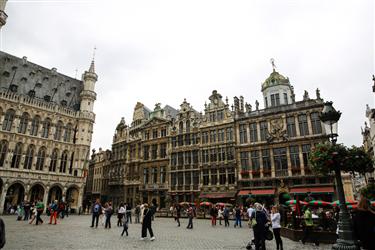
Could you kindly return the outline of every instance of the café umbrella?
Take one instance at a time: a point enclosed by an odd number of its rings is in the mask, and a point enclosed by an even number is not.
[[[297,200],[289,200],[284,203],[287,205],[295,205],[297,202]],[[304,201],[299,200],[299,204],[302,205],[308,205],[308,203]]]
[[[202,202],[201,201],[200,206],[212,206],[212,203],[210,202]]]
[[[347,200],[346,203],[348,205],[352,205],[357,204],[357,201],[351,200]],[[339,206],[340,204],[339,200],[337,200],[331,203],[330,204],[335,207]]]
[[[309,205],[314,206],[329,206],[330,204],[330,202],[328,202],[320,200],[313,200],[309,202]]]

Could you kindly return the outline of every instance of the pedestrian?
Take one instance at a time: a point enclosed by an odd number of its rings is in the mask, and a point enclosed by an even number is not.
[[[30,224],[32,224],[35,219],[36,219],[37,215],[37,210],[34,202],[31,206],[30,211],[31,217],[29,223]]]
[[[180,227],[180,222],[181,212],[181,208],[179,204],[177,202],[175,205],[175,210],[174,208],[175,212],[175,220],[178,224],[178,227]]]
[[[316,246],[320,246],[319,245],[318,239],[312,237],[313,222],[312,215],[311,211],[309,207],[307,207],[304,214],[304,228],[303,232],[304,234],[302,240],[301,239],[302,244],[305,244],[306,240],[310,238],[311,241],[315,243]]]
[[[359,202],[357,209],[354,213],[353,218],[353,224],[354,232],[356,237],[361,243],[363,249],[370,250],[375,249],[375,212],[371,210],[368,200],[362,195]]]
[[[129,204],[127,204],[126,207],[126,212],[124,216],[126,216],[128,223],[132,224],[132,216],[131,218],[132,212],[132,206]]]
[[[150,235],[150,239],[151,241],[155,240],[155,239],[151,225],[152,221],[153,209],[149,208],[148,203],[144,204],[144,209],[143,214],[142,225],[141,240],[144,240],[147,236],[147,229]]]
[[[39,221],[42,225],[43,224],[43,220],[40,218],[42,217],[40,217],[44,210],[44,203],[40,200],[38,200],[36,206],[37,213],[36,218],[36,225],[38,225]]]
[[[105,214],[106,218],[105,223],[105,228],[109,228],[110,230],[111,226],[111,217],[113,213],[112,203],[111,202],[107,202],[109,203],[106,203],[105,210]]]
[[[66,217],[69,217],[70,210],[70,206],[69,203],[66,203],[65,209],[65,213]]]
[[[52,224],[52,220],[54,220],[54,225],[58,224],[57,223],[57,219],[58,207],[58,203],[57,205],[58,201],[56,200],[53,202],[52,203],[49,208],[50,210],[50,220],[49,224]]]
[[[217,210],[218,209],[214,206],[212,206],[210,210],[211,220],[211,224],[212,226],[216,226]]]
[[[24,208],[23,204],[21,204],[17,206],[17,221],[21,221],[23,219],[24,215]]]
[[[126,211],[124,206],[123,203],[121,203],[118,209],[117,217],[118,219],[117,225],[118,227],[122,226],[122,221],[124,217]]]
[[[280,235],[281,225],[281,216],[276,206],[273,206],[272,209],[271,217],[272,227],[275,238],[277,249],[278,250],[283,250],[283,245],[282,240]]]
[[[31,205],[30,202],[29,202],[25,200],[24,203],[24,219],[22,220],[26,221],[29,220],[30,216],[30,209]]]
[[[64,219],[65,215],[65,203],[62,201],[61,200],[58,204],[58,214],[61,219]]]
[[[229,209],[226,207],[224,207],[223,215],[224,217],[225,227],[226,227],[228,226],[229,228]]]
[[[219,225],[222,225],[222,220],[224,217],[223,216],[224,212],[223,207],[219,207],[218,212]]]
[[[235,216],[235,222],[234,226],[235,228],[237,226],[242,227],[241,220],[241,213],[242,215],[240,207],[237,204],[234,210]]]
[[[122,219],[123,232],[122,230],[121,236],[123,236],[124,232],[126,232],[126,236],[128,236],[128,221],[126,217],[124,216]]]
[[[95,223],[95,227],[97,228],[98,226],[99,214],[102,213],[102,207],[100,203],[100,201],[98,198],[93,205],[92,208],[92,222],[91,226],[93,229],[94,225],[94,221]]]
[[[261,204],[255,202],[254,207],[255,205],[255,210],[250,217],[252,222],[252,226],[254,234],[254,238],[255,248],[256,250],[263,249],[261,250],[266,250],[265,245],[265,239],[266,229],[267,217],[265,213]]]
[[[191,204],[189,204],[189,206],[186,212],[187,212],[187,214],[189,221],[187,227],[187,229],[193,229],[193,223],[194,211]]]
[[[0,249],[3,248],[6,242],[5,231],[5,225],[2,219],[0,217]]]
[[[140,223],[140,205],[138,204],[135,209],[135,217],[136,215],[135,219],[135,223]]]

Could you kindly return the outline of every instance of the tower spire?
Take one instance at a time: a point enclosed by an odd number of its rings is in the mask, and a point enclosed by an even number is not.
[[[95,73],[95,57],[96,49],[97,49],[95,45],[93,52],[93,55],[91,63],[89,70],[90,73]]]
[[[275,71],[275,69],[276,67],[274,58],[271,58],[270,60],[273,70],[274,73]]]

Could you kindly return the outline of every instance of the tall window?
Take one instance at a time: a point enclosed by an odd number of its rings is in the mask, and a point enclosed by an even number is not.
[[[157,179],[158,175],[157,167],[153,167],[152,170],[152,183],[155,184],[157,183]]]
[[[231,128],[227,128],[226,131],[226,140],[228,141],[232,141],[233,139],[233,128],[229,127]]]
[[[217,169],[211,169],[211,185],[217,185],[217,179],[218,181],[217,176]]]
[[[20,122],[18,132],[19,133],[25,134],[26,132],[26,130],[28,125],[29,119],[29,115],[27,113],[23,113],[20,119]]]
[[[267,139],[268,133],[268,125],[267,121],[263,121],[261,122],[260,123],[260,137],[261,141],[265,141]]]
[[[225,168],[220,168],[219,171],[219,184],[221,185],[225,185],[226,183],[226,172]]]
[[[250,142],[256,142],[258,141],[257,128],[257,124],[255,123],[250,123],[249,128],[250,126]]]
[[[171,186],[176,186],[177,181],[176,178],[176,174],[177,173],[173,172],[171,174]]]
[[[271,170],[271,166],[270,153],[269,149],[263,149],[262,152],[262,158],[263,170]]]
[[[252,170],[259,171],[260,167],[259,155],[259,151],[257,150],[253,150],[255,151],[251,151],[251,160]]]
[[[177,145],[177,138],[176,137],[172,137],[172,148],[175,148]]]
[[[173,166],[177,166],[177,154],[176,153],[172,153],[171,156],[171,165]]]
[[[248,152],[240,152],[240,158],[241,166],[241,170],[248,170],[249,168],[249,163]]]
[[[24,169],[30,169],[32,168],[32,164],[34,153],[34,147],[35,149],[34,145],[29,145],[29,146],[26,152],[24,164]]]
[[[184,162],[183,152],[178,152],[178,161],[177,165],[179,166],[183,166]]]
[[[194,171],[193,174],[193,185],[199,185],[199,171]]]
[[[209,171],[208,169],[204,169],[203,172],[203,185],[208,185],[209,183]]]
[[[65,128],[64,139],[65,142],[70,142],[71,139],[70,138],[72,137],[72,133],[73,127],[72,129],[72,124],[69,123]]]
[[[193,164],[198,164],[199,160],[198,152],[200,151],[197,150],[193,150]]]
[[[10,109],[6,111],[5,117],[3,123],[2,129],[6,131],[10,131],[12,127],[13,122],[15,117],[15,111],[11,109]]]
[[[274,158],[275,168],[276,172],[278,170],[284,170],[288,169],[288,164],[287,159],[286,148],[282,147],[284,148],[277,148],[273,149]]]
[[[183,132],[183,123],[184,122],[180,121],[179,126],[179,134],[182,134]]]
[[[215,149],[211,149],[210,152],[210,162],[216,162],[217,160],[217,154],[216,147]]]
[[[153,135],[153,139],[156,139],[158,136],[158,130],[157,129],[153,129],[152,133]]]
[[[65,173],[66,171],[67,160],[68,156],[68,152],[66,151],[65,150],[62,154],[61,159],[59,172],[61,173]]]
[[[290,146],[289,150],[290,150],[291,167],[294,168],[300,168],[299,150],[298,146]]]
[[[0,167],[3,167],[4,165],[5,160],[7,155],[8,147],[8,142],[6,140],[2,140],[0,143]]]
[[[70,174],[72,174],[73,170],[74,156],[74,152],[72,152],[70,160],[69,173]]]
[[[149,160],[149,150],[150,146],[149,145],[145,145],[144,147],[143,145],[143,160]]]
[[[184,154],[185,162],[184,160],[185,165],[190,165],[191,163],[191,151],[185,151]]]
[[[166,158],[167,152],[166,154],[167,149],[167,145],[166,143],[162,143],[160,146],[160,158]]]
[[[275,100],[275,96],[273,93],[271,96],[271,107],[274,107],[276,104]]]
[[[307,118],[307,117],[304,113],[303,115],[299,115],[298,118],[299,124],[300,136],[304,136],[309,135],[308,125]]]
[[[307,167],[309,162],[310,161],[308,161],[311,149],[311,145],[309,144],[304,144],[306,145],[302,145],[302,149],[303,163],[304,167]]]
[[[239,133],[240,141],[241,145],[243,143],[247,143],[247,133],[246,124],[240,124],[239,127]]]
[[[48,138],[50,129],[51,123],[50,119],[47,118],[43,123],[42,136],[44,138]]]
[[[153,144],[152,147],[152,159],[156,159],[157,157],[157,151],[158,145],[157,144]]]
[[[41,147],[38,152],[36,166],[36,170],[38,170],[42,171],[44,166],[45,159],[46,153],[46,149],[45,147]]]
[[[190,133],[190,122],[188,119],[186,122],[186,132],[189,133]]]
[[[39,116],[35,116],[32,121],[31,126],[30,135],[35,136],[39,135],[38,134],[38,131],[40,122],[40,118]]]
[[[191,185],[191,172],[185,172],[185,185]]]
[[[296,134],[295,117],[293,116],[289,116],[291,117],[287,117],[287,132],[289,137],[295,137],[296,135]]]
[[[278,93],[276,95],[275,93],[276,105],[279,106],[280,104],[280,97]]]
[[[22,146],[23,148],[22,142],[21,144],[20,142],[16,144],[13,155],[11,164],[11,168],[19,168],[20,163],[22,156]]]
[[[205,150],[202,150],[202,162],[205,163],[209,162],[209,154],[207,149],[203,149]]]
[[[210,143],[212,143],[216,142],[216,130],[211,130],[210,133]]]
[[[232,167],[227,169],[228,171],[228,184],[235,184],[235,172],[234,168],[233,169]]]
[[[268,99],[269,98],[265,97],[265,105],[267,109],[268,107]]]
[[[227,147],[227,160],[233,160],[234,158],[234,147]]]
[[[311,118],[312,130],[313,134],[321,134],[322,132],[322,128],[321,123],[318,112],[315,112],[311,113]]]
[[[287,93],[283,93],[284,99],[284,104],[287,105],[288,103],[288,98]]]
[[[180,186],[184,185],[184,183],[183,172],[178,172],[177,174],[178,184],[176,185]]]
[[[160,168],[160,183],[163,183],[161,184],[165,183],[166,172],[166,168],[163,166],[161,167]]]
[[[55,140],[60,140],[61,138],[63,128],[63,124],[62,121],[58,121],[58,123],[56,125],[56,129],[54,137]]]
[[[144,168],[143,171],[143,180],[144,184],[148,184],[149,183],[149,179],[148,168]]]
[[[190,143],[191,145],[190,134],[185,134],[185,145],[190,145]]]
[[[218,132],[218,140],[219,142],[223,142],[224,140],[224,132],[225,134],[224,129],[219,129]]]
[[[52,153],[51,158],[49,169],[50,172],[56,172],[57,161],[58,157],[58,150],[56,149],[54,149]]]
[[[165,128],[162,128],[161,131],[161,137],[166,137],[167,131]]]
[[[144,140],[149,140],[150,136],[149,131],[148,130],[144,132]]]

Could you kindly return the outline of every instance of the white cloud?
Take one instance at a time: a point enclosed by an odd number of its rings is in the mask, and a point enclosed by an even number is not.
[[[204,104],[214,88],[232,101],[233,96],[243,95],[246,101],[254,104],[256,99],[261,99],[260,85],[272,70],[268,59],[275,58],[279,72],[289,77],[296,90],[297,99],[301,99],[305,88],[313,97],[316,88],[320,88],[322,96],[327,100],[333,100],[335,107],[344,113],[340,121],[340,140],[347,144],[361,144],[360,128],[365,120],[365,103],[374,106],[371,88],[371,75],[374,71],[374,5],[371,1],[178,1],[15,1],[10,0],[7,5],[8,21],[2,32],[4,50],[18,56],[28,55],[29,60],[47,67],[57,67],[60,72],[74,77],[76,67],[81,73],[88,68],[93,47],[97,46],[96,66],[99,77],[97,88],[98,98],[94,107],[97,116],[92,147],[110,148],[114,129],[122,116],[130,123],[134,106],[139,100],[152,109],[155,103],[169,104],[178,108],[184,97],[198,110],[203,110]]]

